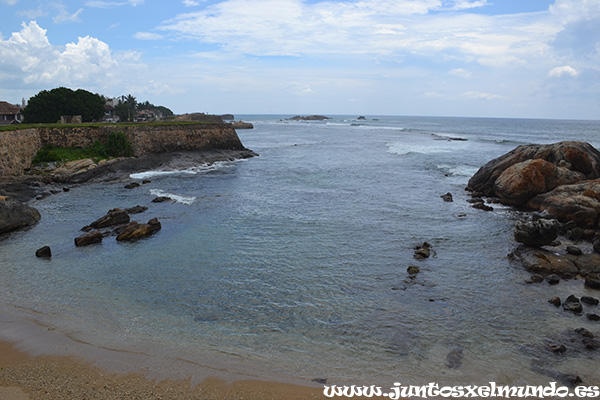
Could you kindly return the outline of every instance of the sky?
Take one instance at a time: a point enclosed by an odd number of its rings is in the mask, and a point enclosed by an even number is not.
[[[247,114],[398,115],[581,119],[600,120],[600,0],[129,0],[84,0],[78,1],[0,0],[0,100],[18,104],[41,91],[60,87],[79,88],[110,97],[131,94],[139,100],[168,107],[177,114],[192,112]]]

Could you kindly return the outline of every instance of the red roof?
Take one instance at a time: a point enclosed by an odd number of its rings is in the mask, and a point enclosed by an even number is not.
[[[21,112],[21,108],[4,101],[0,101],[0,115],[15,115],[20,113]]]

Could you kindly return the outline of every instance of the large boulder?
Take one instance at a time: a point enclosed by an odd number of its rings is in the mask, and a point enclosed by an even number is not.
[[[100,229],[112,226],[126,224],[130,222],[130,218],[128,213],[124,210],[117,208],[111,210],[104,216],[91,223],[90,227],[94,229]]]
[[[520,245],[509,256],[509,258],[519,263],[528,271],[532,273],[544,275],[556,274],[565,278],[570,278],[577,275],[580,271],[576,264],[577,256],[565,255],[558,255],[544,249]]]
[[[34,208],[25,204],[23,204],[11,198],[3,196],[0,196],[0,234],[11,232],[20,229],[36,224],[41,218],[40,213]]]
[[[600,214],[600,179],[594,179],[573,184],[560,186],[546,193],[537,195],[527,202],[527,207],[536,210],[545,211],[554,216],[562,222],[573,221],[578,225],[587,228],[598,227],[598,217]]]
[[[575,141],[565,141],[552,144],[540,145],[525,145],[519,146],[508,153],[489,162],[481,168],[469,181],[467,189],[489,196],[497,196],[496,190],[496,181],[507,169],[516,164],[529,160],[541,159],[560,167],[571,171],[581,173],[585,179],[593,179],[600,178],[600,152],[588,143]],[[531,167],[529,172],[545,170],[542,165],[538,165],[539,168]],[[550,171],[553,175],[555,172]]]
[[[494,194],[499,197],[502,203],[510,205],[521,206],[536,195],[547,192],[560,185],[570,184],[581,181],[585,179],[585,175],[581,172],[573,171],[563,167],[557,166],[550,162],[540,159],[534,159],[521,162],[513,165],[509,167],[500,174],[494,183]]]

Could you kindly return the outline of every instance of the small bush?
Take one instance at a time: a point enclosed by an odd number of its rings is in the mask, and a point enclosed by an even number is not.
[[[36,164],[53,162],[60,161],[60,156],[56,152],[53,147],[49,145],[45,145],[37,152],[32,161],[32,164]]]
[[[107,155],[113,157],[129,157],[133,155],[131,144],[124,133],[119,131],[110,133],[105,147]]]

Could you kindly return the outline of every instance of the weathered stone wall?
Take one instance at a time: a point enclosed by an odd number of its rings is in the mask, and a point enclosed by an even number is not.
[[[0,176],[9,176],[22,174],[25,169],[30,167],[33,158],[37,152],[42,146],[40,136],[36,129],[26,129],[24,130],[0,132]]]
[[[220,124],[163,125],[155,125],[125,126],[111,125],[87,127],[65,127],[53,128],[43,127],[32,129],[4,132],[0,132],[0,176],[21,174],[25,169],[30,167],[31,162],[37,151],[44,145],[50,145],[60,147],[76,147],[83,148],[93,144],[97,139],[104,143],[111,132],[118,131],[123,132],[132,144],[135,156],[185,150],[207,150],[220,149],[243,150],[244,147],[231,124]]]

